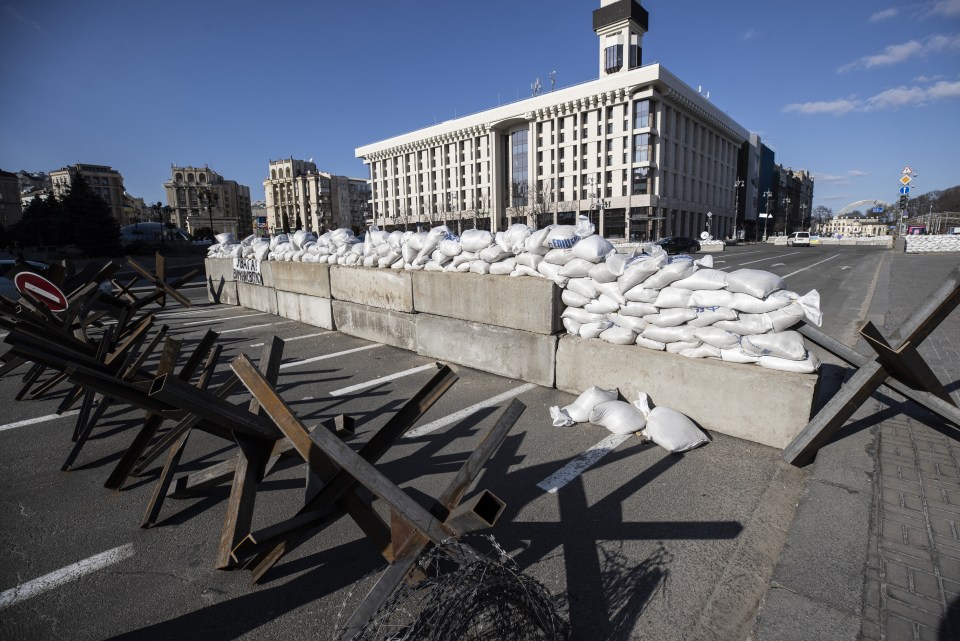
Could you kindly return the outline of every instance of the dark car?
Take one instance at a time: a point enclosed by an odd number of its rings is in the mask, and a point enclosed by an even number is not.
[[[700,251],[700,244],[696,239],[685,237],[666,237],[655,242],[659,245],[669,254],[686,253],[694,253]]]

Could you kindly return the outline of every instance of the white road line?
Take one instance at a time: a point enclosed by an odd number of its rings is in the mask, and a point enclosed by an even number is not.
[[[314,362],[342,356],[383,346],[383,344],[373,344],[370,345],[343,351],[300,360],[280,365],[280,369],[285,369],[302,365]]]
[[[0,610],[67,583],[83,576],[117,563],[133,556],[134,552],[132,544],[126,544],[91,557],[43,576],[24,583],[0,593]]]
[[[464,409],[411,430],[404,435],[407,438],[414,438],[428,434],[448,425],[464,419],[483,409],[498,405],[504,401],[519,395],[537,386],[528,382],[499,395],[475,404]]]
[[[332,332],[329,330],[322,332],[299,336],[283,339],[285,343],[303,339],[321,336]],[[250,344],[249,347],[262,347],[265,343]]]
[[[286,321],[276,322],[261,324],[239,328],[235,328],[226,330],[222,330],[217,333],[222,334],[228,333],[242,331],[259,328],[277,326],[292,323],[297,321]]]
[[[329,396],[339,396],[378,385],[382,383],[412,375],[430,369],[436,369],[436,362],[400,372],[376,378],[369,381],[329,392]]]
[[[769,260],[773,260],[778,259],[782,257],[800,253],[802,252],[788,252],[790,253],[780,254],[761,259],[759,259],[738,264],[738,266],[742,266],[752,264]]]
[[[790,273],[786,275],[781,277],[785,279],[791,276],[806,270],[838,257],[841,254],[836,254],[816,263]]]
[[[632,435],[611,434],[578,457],[550,476],[536,485],[548,493],[555,493],[561,488],[615,449],[622,443],[629,439]]]
[[[27,419],[11,423],[0,425],[0,431],[8,430],[39,423],[50,421],[75,415],[79,413],[79,410],[72,410],[59,414],[54,414],[46,415],[30,419]]]
[[[221,322],[263,315],[266,315],[266,312],[258,312],[260,313],[249,314],[225,318],[211,319],[207,319],[184,323],[180,326],[183,327],[214,322]]]

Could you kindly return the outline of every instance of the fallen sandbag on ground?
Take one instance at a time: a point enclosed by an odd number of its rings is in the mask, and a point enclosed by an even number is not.
[[[640,393],[634,405],[646,419],[646,426],[642,433],[656,444],[673,453],[684,452],[709,442],[709,438],[687,416],[673,409],[662,407],[649,408],[649,399],[646,393]]]
[[[574,402],[562,408],[554,406],[549,409],[553,421],[553,425],[559,427],[571,425],[578,422],[586,422],[595,406],[601,403],[617,399],[618,389],[607,390],[596,386],[592,386],[579,395]]]

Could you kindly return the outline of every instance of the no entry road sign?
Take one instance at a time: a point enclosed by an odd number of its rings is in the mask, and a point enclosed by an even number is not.
[[[15,275],[14,284],[18,291],[44,304],[53,312],[59,312],[65,310],[68,304],[65,295],[56,285],[38,274],[24,271]]]

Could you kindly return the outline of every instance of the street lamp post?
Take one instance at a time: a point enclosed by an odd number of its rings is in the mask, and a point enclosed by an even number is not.
[[[600,190],[597,186],[595,180],[591,177],[590,182],[593,189],[589,194],[591,198],[591,210],[598,210],[597,226],[597,230],[599,234],[600,223],[604,216],[605,209],[609,207],[609,201],[603,199]]]
[[[805,211],[807,207],[806,203],[801,203],[800,207],[801,211],[801,227],[800,225],[801,230],[804,230],[805,215]]]
[[[736,233],[737,224],[738,219],[739,221],[739,190],[743,187],[745,183],[742,179],[737,179],[734,184],[735,192],[735,198],[734,221],[734,230]]]
[[[785,216],[784,221],[784,231],[785,236],[788,232],[788,226],[790,210],[790,206],[791,200],[789,197],[784,197],[784,212]]]
[[[771,200],[773,193],[769,189],[763,194],[766,199],[766,203],[764,221],[764,226],[763,241],[766,242],[767,240],[767,224],[770,217],[771,216],[770,211]]]

